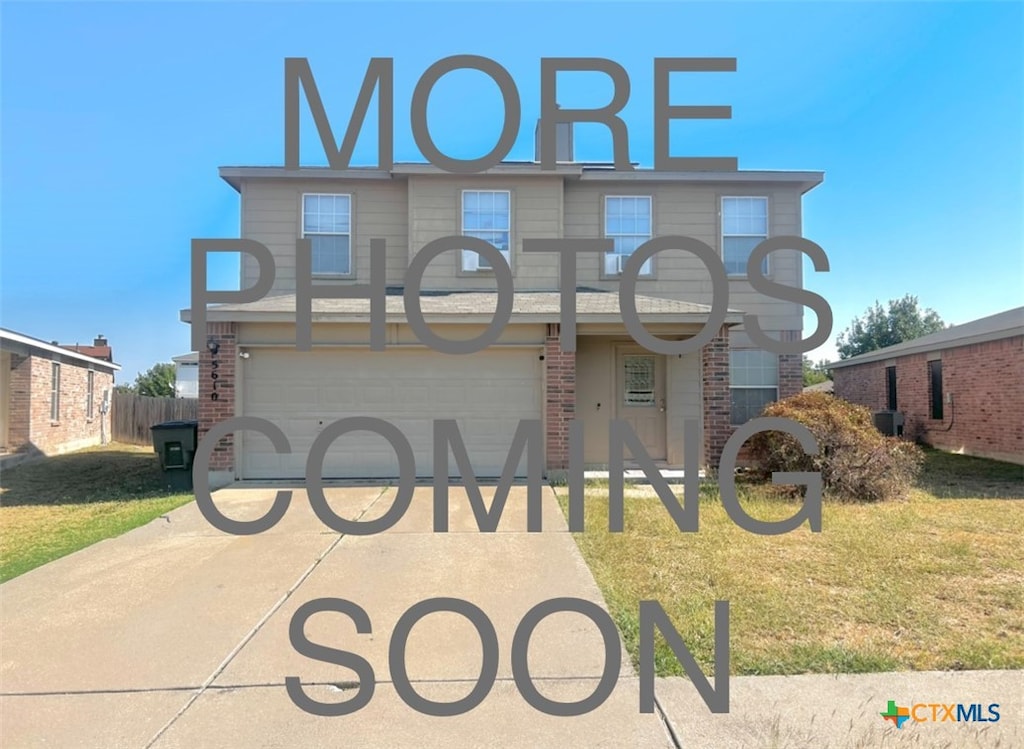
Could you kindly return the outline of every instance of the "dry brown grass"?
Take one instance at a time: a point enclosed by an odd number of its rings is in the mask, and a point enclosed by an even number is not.
[[[756,536],[741,529],[725,514],[713,483],[702,486],[699,533],[680,533],[650,488],[627,488],[625,533],[607,533],[607,488],[593,485],[587,489],[587,530],[576,539],[594,573],[631,652],[636,658],[638,600],[659,600],[703,668],[710,672],[713,661],[713,601],[730,600],[732,672],[742,674],[948,669],[1024,668],[1024,478],[1016,467],[930,452],[925,477],[906,502],[824,505],[823,531],[815,535],[805,527],[781,536]],[[792,516],[799,504],[765,486],[740,486],[740,498],[749,514],[766,520]],[[671,651],[659,642],[658,671],[665,675],[682,673]],[[955,499],[938,499],[933,491],[938,482]],[[976,487],[1003,500],[970,496]],[[557,489],[564,504],[566,490]]]

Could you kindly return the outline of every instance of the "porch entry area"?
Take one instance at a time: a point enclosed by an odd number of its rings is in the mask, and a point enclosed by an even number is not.
[[[614,335],[580,335],[577,339],[576,370],[577,376],[576,417],[584,422],[584,461],[589,468],[606,467],[609,462],[609,425],[612,420],[622,420],[629,424],[652,460],[664,467],[682,466],[684,462],[684,419],[701,419],[700,352],[678,356],[667,356],[644,349],[628,338]],[[627,448],[623,456],[628,467],[635,461]]]
[[[666,436],[665,357],[633,346],[615,344],[616,379],[615,418],[628,422],[653,460],[663,461],[667,459]],[[630,456],[627,450],[625,456],[628,460]]]

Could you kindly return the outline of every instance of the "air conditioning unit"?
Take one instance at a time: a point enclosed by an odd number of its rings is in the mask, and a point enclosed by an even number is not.
[[[605,275],[621,275],[629,259],[630,255],[611,253],[605,254]],[[640,274],[642,276],[650,274],[652,270],[651,265],[652,259],[648,258],[641,267]]]
[[[463,271],[493,270],[491,264],[477,252],[470,250],[462,250],[462,267]],[[511,264],[510,253],[507,249],[498,248],[507,263]]]
[[[620,254],[609,253],[605,255],[605,275],[617,275],[621,274],[627,258],[628,257]]]
[[[904,424],[904,414],[900,412],[890,410],[874,411],[873,418],[874,424],[879,431],[888,436],[902,436]]]

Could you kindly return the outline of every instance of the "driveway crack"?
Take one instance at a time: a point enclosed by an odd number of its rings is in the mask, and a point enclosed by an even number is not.
[[[655,703],[655,712],[661,721],[664,728],[668,736],[676,749],[683,749],[683,744],[679,736],[674,729],[671,722],[662,705],[655,694],[654,705]]]
[[[211,686],[244,647],[250,642],[266,623],[285,603],[323,561],[341,542],[345,538],[345,534],[339,534],[338,538],[331,543],[268,610],[244,636],[192,695],[188,700],[145,745],[145,749],[150,749],[190,708]],[[355,520],[360,520],[388,491],[392,487],[389,483],[384,485],[378,495],[364,507]]]

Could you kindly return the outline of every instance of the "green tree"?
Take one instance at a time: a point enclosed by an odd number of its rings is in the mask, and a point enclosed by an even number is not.
[[[157,397],[174,397],[175,393],[176,371],[173,363],[158,363],[137,377],[133,389],[138,395]]]
[[[823,382],[829,379],[829,378],[823,366],[824,360],[815,365],[810,358],[805,355],[803,358],[803,386],[805,387]]]
[[[917,297],[908,294],[901,299],[888,301],[888,310],[884,309],[878,301],[860,317],[854,319],[850,326],[837,337],[837,350],[841,359],[845,359],[940,331],[946,327],[938,314],[932,309],[920,309]]]

